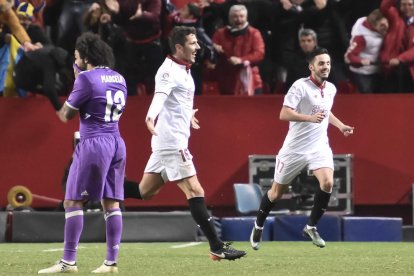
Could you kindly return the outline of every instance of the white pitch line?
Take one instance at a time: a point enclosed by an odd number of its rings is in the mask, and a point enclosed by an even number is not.
[[[61,248],[53,248],[51,249],[47,249],[41,251],[43,252],[53,252],[62,251],[65,249]]]
[[[64,251],[64,248],[50,248],[52,249],[47,249],[41,251],[43,252],[53,252]],[[86,247],[78,247],[78,249],[82,249]]]
[[[170,247],[175,249],[178,248],[184,248],[194,246],[196,246],[202,243],[203,242],[189,242],[191,243],[188,243],[177,245],[172,246]]]

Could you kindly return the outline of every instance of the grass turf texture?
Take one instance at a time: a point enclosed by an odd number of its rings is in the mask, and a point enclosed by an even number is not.
[[[208,258],[208,243],[122,243],[120,252],[119,267],[120,275],[195,275],[199,276],[207,275],[299,275],[414,275],[414,243],[393,242],[387,243],[374,243],[328,242],[326,248],[321,249],[316,247],[309,242],[263,242],[259,251],[253,251],[247,242],[236,242],[232,244],[238,249],[247,250],[247,256],[239,260],[214,262]],[[34,275],[39,270],[50,266],[62,256],[62,243],[37,244],[3,243],[0,247],[0,275]],[[78,261],[79,275],[89,275],[92,270],[100,266],[105,256],[105,243],[81,243],[78,252]]]

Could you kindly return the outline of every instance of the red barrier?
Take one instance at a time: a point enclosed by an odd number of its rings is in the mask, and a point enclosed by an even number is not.
[[[171,1],[178,9],[193,1],[189,0],[173,0]]]
[[[411,121],[414,116],[414,95],[355,95],[338,95],[333,110],[334,114],[347,123],[356,126],[355,135],[346,139],[332,126],[329,131],[332,148],[336,154],[350,153],[354,154],[354,194],[355,204],[364,205],[408,204],[412,184],[414,180],[413,158],[414,154],[414,125]],[[190,149],[193,155],[199,178],[205,189],[207,204],[211,207],[234,207],[233,182],[248,182],[248,154],[276,154],[282,143],[289,124],[278,120],[279,111],[284,96],[237,97],[227,96],[204,96],[196,98],[201,130],[191,132]],[[2,167],[0,177],[0,208],[7,206],[7,190],[16,185],[25,185],[35,194],[56,198],[62,198],[61,181],[64,169],[72,153],[72,142],[73,132],[77,130],[78,119],[65,124],[59,122],[49,102],[43,98],[32,98],[18,99],[0,98],[0,124],[2,131],[0,138],[0,163]],[[126,112],[121,120],[121,130],[127,145],[127,177],[139,181],[150,153],[150,136],[145,127],[144,118],[151,99],[146,97],[129,97]],[[152,201],[127,200],[127,206],[164,207],[186,207],[187,203],[181,191],[173,184],[168,184]],[[35,200],[32,207],[50,207],[54,204]]]

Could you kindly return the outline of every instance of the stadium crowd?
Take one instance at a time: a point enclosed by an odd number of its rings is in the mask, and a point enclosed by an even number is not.
[[[56,111],[62,106],[58,96],[68,95],[73,83],[73,55],[76,38],[81,34],[88,31],[96,33],[112,47],[116,60],[114,69],[125,76],[129,95],[152,95],[154,88],[154,75],[168,53],[168,34],[174,26],[195,26],[201,48],[191,69],[196,85],[196,94],[249,95],[286,93],[293,81],[301,77],[307,77],[309,73],[305,59],[307,53],[318,47],[327,48],[332,58],[332,72],[329,80],[336,85],[340,93],[400,93],[413,92],[414,61],[414,0],[191,0],[4,0],[0,0],[0,21],[1,25],[0,44],[0,92],[3,97],[43,94],[48,97]]]

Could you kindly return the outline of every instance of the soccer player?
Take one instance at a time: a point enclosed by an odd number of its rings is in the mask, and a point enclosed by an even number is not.
[[[289,129],[283,145],[276,157],[274,180],[270,189],[263,197],[250,238],[250,242],[253,249],[258,250],[265,220],[277,200],[281,198],[284,191],[295,177],[307,166],[313,173],[319,182],[320,186],[314,197],[314,202],[308,222],[303,231],[304,236],[310,238],[317,247],[325,247],[325,242],[318,233],[316,226],[328,206],[333,184],[333,154],[328,142],[327,129],[329,124],[335,125],[346,137],[353,134],[354,127],[346,125],[339,120],[331,111],[336,91],[335,85],[327,81],[331,66],[331,60],[326,48],[317,48],[308,55],[308,60],[310,72],[310,77],[300,79],[293,83],[285,97],[280,113],[280,120],[289,121]]]
[[[117,260],[122,231],[122,215],[118,203],[124,199],[123,185],[125,172],[126,152],[125,144],[119,132],[118,122],[125,108],[127,92],[124,77],[109,68],[114,64],[112,49],[96,35],[89,33],[85,33],[76,40],[75,59],[74,67],[80,70],[76,78],[73,89],[64,105],[57,113],[61,121],[65,122],[75,117],[79,111],[80,117],[80,141],[75,150],[67,181],[64,205],[65,211],[64,248],[63,258],[54,265],[48,268],[40,270],[38,274],[77,272],[76,259],[76,252],[83,226],[83,207],[85,200],[100,200],[104,211],[104,216],[106,223],[106,241],[107,245],[106,258],[103,264],[91,273],[118,273]]]
[[[190,125],[195,129],[199,128],[198,121],[194,116],[193,105],[195,86],[190,70],[191,65],[195,62],[196,53],[200,48],[196,36],[196,30],[192,27],[173,27],[170,37],[170,45],[172,56],[168,56],[160,67],[155,77],[155,93],[145,120],[148,128],[152,135],[152,153],[146,166],[140,185],[135,187],[136,198],[143,199],[149,199],[157,193],[167,181],[174,181],[184,193],[188,201],[192,217],[207,237],[210,247],[210,256],[214,261],[223,259],[232,260],[243,257],[246,253],[233,248],[219,239],[214,226],[214,222],[207,210],[204,199],[204,191],[197,177],[191,154],[187,147],[190,134]],[[153,122],[158,118],[156,124]]]

